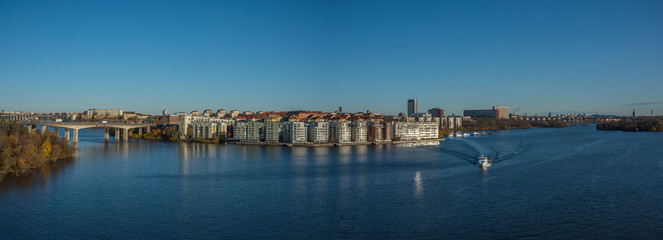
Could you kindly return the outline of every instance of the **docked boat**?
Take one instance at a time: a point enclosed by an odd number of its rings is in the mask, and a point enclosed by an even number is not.
[[[479,158],[478,163],[480,168],[485,169],[486,169],[492,165],[486,156],[482,154]]]
[[[472,136],[478,136],[481,134],[478,132],[474,131],[472,134]]]
[[[464,137],[468,137],[471,135],[468,133],[463,133],[462,136]]]
[[[463,137],[463,134],[460,132],[455,132],[455,137]]]

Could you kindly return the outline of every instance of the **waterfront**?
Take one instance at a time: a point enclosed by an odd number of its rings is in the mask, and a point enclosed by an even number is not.
[[[369,145],[320,148],[182,143],[138,141],[105,144],[100,129],[81,130],[76,160],[61,162],[32,176],[5,179],[0,185],[0,237],[11,239],[57,238],[130,238],[281,239],[304,238],[330,239],[345,238],[445,239],[510,238],[654,239],[663,234],[660,224],[663,218],[663,133],[598,131],[592,125],[581,127],[495,131],[492,135],[447,140],[436,146]],[[487,171],[481,171],[473,164],[480,153],[499,158]]]

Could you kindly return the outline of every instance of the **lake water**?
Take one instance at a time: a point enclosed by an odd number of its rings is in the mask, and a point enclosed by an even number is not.
[[[447,140],[436,146],[409,147],[396,145],[321,148],[225,145],[137,141],[104,144],[103,130],[88,129],[80,132],[79,152],[74,160],[60,162],[31,176],[5,179],[0,185],[0,238],[5,239],[137,239],[480,239],[660,239],[663,234],[663,133],[598,131],[592,126],[557,129],[538,129],[495,131],[492,135]],[[480,171],[474,162],[481,152],[496,160],[494,165],[485,171]]]

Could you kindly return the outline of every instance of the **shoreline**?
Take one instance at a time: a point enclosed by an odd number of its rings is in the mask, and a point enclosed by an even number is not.
[[[227,142],[223,144],[245,145],[266,146],[274,146],[297,147],[338,147],[347,146],[370,145],[375,145],[396,144],[411,143],[426,142],[445,141],[445,138],[436,138],[432,139],[408,140],[399,141],[377,142],[364,142],[358,143],[354,142],[350,143],[277,143],[255,142]]]

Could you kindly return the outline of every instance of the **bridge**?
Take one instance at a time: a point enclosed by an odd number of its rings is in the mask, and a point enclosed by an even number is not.
[[[140,136],[144,127],[149,132],[151,127],[157,126],[157,124],[144,124],[122,123],[110,123],[70,122],[57,122],[35,121],[24,121],[17,124],[26,125],[29,131],[32,132],[32,127],[41,126],[41,135],[46,131],[46,127],[53,127],[56,135],[59,136],[60,129],[64,129],[64,137],[68,142],[70,139],[70,133],[73,129],[73,136],[71,139],[73,143],[78,143],[78,131],[82,129],[91,128],[105,128],[105,140],[109,142],[109,133],[111,129],[115,129],[115,142],[120,142],[120,130],[122,130],[122,137],[124,141],[128,141],[129,130],[134,129],[138,129]]]

